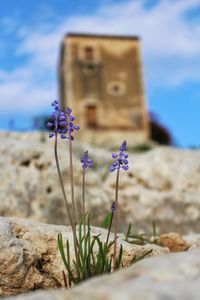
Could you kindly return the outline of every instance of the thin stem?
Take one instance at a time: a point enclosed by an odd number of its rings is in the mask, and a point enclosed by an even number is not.
[[[83,168],[82,179],[82,209],[83,219],[84,217],[83,221],[84,235],[84,240],[86,243],[86,227],[85,212],[86,214],[85,207],[85,168]]]
[[[111,230],[113,218],[114,213],[113,212],[112,210],[111,215],[111,216],[108,230],[107,235],[105,246],[106,249],[109,241],[109,239]]]
[[[57,148],[57,135],[56,133],[55,138],[54,150],[56,165],[57,169],[60,183],[62,192],[66,207],[69,220],[72,229],[74,244],[74,249],[77,262],[78,262],[77,242],[76,232],[76,228],[72,218],[69,205],[66,194],[62,177],[59,162]]]
[[[69,205],[65,191],[64,185],[61,173],[58,157],[57,148],[57,135],[56,133],[55,138],[54,150],[56,165],[57,169],[60,183],[62,191],[63,196],[65,203],[67,211],[67,212],[69,219],[71,227],[73,228],[73,223],[72,219]]]
[[[68,289],[69,285],[68,287],[68,284],[65,272],[63,271],[62,271],[64,282],[65,287]]]
[[[75,225],[76,223],[76,211],[75,207],[74,190],[74,184],[73,171],[73,167],[72,150],[72,146],[71,133],[69,136],[69,150],[70,166],[70,178],[71,194],[72,210],[72,217],[74,221]]]
[[[113,268],[114,270],[116,266],[117,250],[117,242],[118,226],[119,215],[118,202],[118,194],[119,182],[119,178],[120,166],[119,164],[117,171],[116,183],[115,196],[115,203],[116,207],[114,217],[114,242],[113,259]]]

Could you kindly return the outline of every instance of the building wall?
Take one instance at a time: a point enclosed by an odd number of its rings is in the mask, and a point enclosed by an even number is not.
[[[146,141],[148,137],[148,126],[146,110],[144,99],[144,94],[141,70],[141,64],[139,44],[139,40],[132,38],[113,38],[103,37],[70,35],[65,37],[63,42],[60,67],[60,85],[62,104],[63,107],[70,106],[77,117],[78,122],[82,129],[79,134],[89,142],[93,142],[97,144],[112,143],[119,143],[128,136],[128,142],[132,144]]]

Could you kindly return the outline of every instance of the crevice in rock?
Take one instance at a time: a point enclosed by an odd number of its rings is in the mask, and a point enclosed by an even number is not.
[[[49,261],[47,261],[43,258],[42,257],[36,261],[36,266],[35,264],[36,269],[40,272],[39,273],[44,275],[48,274],[44,269],[44,265]]]
[[[43,163],[35,162],[35,167],[40,171],[46,170],[50,165],[50,162]]]
[[[37,271],[41,274],[44,279],[43,282],[38,285],[39,284],[34,284],[34,289],[37,289],[45,286],[45,281],[47,280],[51,282],[50,285],[52,287],[61,287],[61,283],[53,276],[53,274],[46,269],[46,265],[51,263],[50,259],[47,256],[49,255],[48,250],[47,252],[42,254],[40,258],[39,257],[35,263],[35,267]]]
[[[47,194],[53,193],[52,192],[52,187],[50,186],[49,185],[46,189]]]
[[[29,166],[31,162],[31,160],[29,159],[27,159],[20,162],[21,167],[22,166],[29,167]]]

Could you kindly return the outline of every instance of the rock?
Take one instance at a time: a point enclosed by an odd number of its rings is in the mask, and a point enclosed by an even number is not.
[[[167,233],[169,234],[164,234],[160,235],[157,241],[158,244],[163,247],[167,247],[171,252],[182,252],[187,250],[190,246],[182,237],[180,234],[174,233]]]
[[[195,249],[196,248],[200,248],[200,234],[190,234],[185,236],[184,235],[184,240],[186,240],[186,242],[190,245],[189,250]]]
[[[120,207],[120,230],[125,232],[129,223],[133,223],[133,227],[136,233],[141,232],[150,233],[152,219],[156,220],[158,234],[169,232],[176,232],[182,234],[186,234],[199,231],[200,225],[200,150],[183,150],[167,147],[157,147],[145,153],[137,154],[129,151],[129,172],[121,171],[120,178],[119,203]],[[1,141],[0,148],[0,165],[1,169],[0,178],[1,183],[0,190],[0,215],[23,217],[42,222],[58,224],[68,224],[66,213],[59,184],[53,153],[53,140],[49,140],[46,133],[10,133],[0,132]],[[87,206],[92,212],[93,220],[95,225],[100,225],[104,217],[109,210],[114,197],[115,179],[115,174],[107,172],[111,161],[111,151],[89,145],[81,145],[76,140],[73,144],[74,154],[75,195],[77,205],[80,211],[81,201],[81,175],[80,156],[87,148],[94,161],[94,168],[89,170],[86,175],[86,192]],[[59,141],[59,155],[68,197],[69,199],[69,174],[66,141]]]
[[[65,270],[58,250],[56,241],[58,233],[62,232],[64,241],[68,238],[70,243],[71,257],[74,258],[72,233],[69,227],[43,224],[18,218],[8,218],[0,217],[0,286],[2,295],[10,295],[22,293],[32,290],[60,287],[64,285],[63,280],[62,271]],[[122,244],[124,249],[123,260],[123,265],[129,265],[132,258],[136,256],[141,256],[152,248],[152,252],[147,256],[161,255],[170,251],[166,248],[162,248],[156,245],[148,244],[143,246],[133,245],[126,242],[122,239],[123,235],[120,235],[118,245]],[[100,228],[92,227],[91,230],[94,235],[100,234],[101,241],[106,241],[107,231]],[[114,238],[112,234],[110,238]]]
[[[18,297],[11,297],[9,300],[64,300],[117,300],[119,299],[128,300],[132,299],[137,300],[164,300],[168,299],[173,300],[186,300],[190,299],[195,300],[199,300],[200,272],[200,250],[194,250],[181,253],[172,254],[148,259],[131,266],[129,268],[116,272],[112,274],[92,279],[68,291],[66,290],[58,290],[38,292]]]
[[[159,147],[142,154],[130,154],[129,164],[130,168],[128,172],[121,172],[120,177],[120,192],[119,190],[121,219],[122,220],[121,227],[125,229],[128,223],[132,223],[136,232],[143,228],[144,232],[151,232],[151,220],[156,220],[157,230],[160,234],[172,231],[184,234],[199,231],[200,225],[200,151],[186,150],[164,147]],[[115,184],[115,176],[111,173],[104,183],[103,189],[110,198],[113,199],[113,191]]]

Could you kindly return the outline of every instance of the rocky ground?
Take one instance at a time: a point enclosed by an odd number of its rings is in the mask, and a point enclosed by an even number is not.
[[[113,299],[117,295],[121,297],[127,292],[127,298],[116,298],[119,299],[131,299],[134,292],[134,285],[137,297],[140,295],[139,290],[146,281],[148,282],[147,291],[140,291],[143,298],[133,298],[136,299],[144,299],[150,289],[154,286],[155,292],[159,292],[157,285],[161,283],[161,290],[166,286],[166,290],[170,283],[175,284],[180,279],[179,285],[181,286],[183,280],[198,278],[200,274],[200,261],[199,259],[200,235],[191,235],[183,237],[174,233],[166,235],[161,235],[158,239],[158,245],[149,243],[142,246],[128,243],[124,241],[123,235],[120,235],[119,242],[124,247],[123,263],[127,268],[114,274],[95,279],[91,282],[86,283],[84,293],[81,288],[75,288],[75,295],[73,291],[69,293],[71,299],[78,299],[81,291],[82,299],[102,299],[106,295],[106,299]],[[49,225],[18,218],[10,218],[0,217],[0,278],[1,296],[7,296],[25,293],[39,289],[59,288],[64,286],[62,270],[65,270],[57,248],[56,239],[59,232],[63,233],[64,241],[67,237],[70,242],[71,256],[74,256],[73,250],[72,235],[70,227]],[[130,261],[134,256],[138,257],[150,250],[152,251],[142,264],[139,262],[130,267]],[[56,291],[55,293],[49,292],[42,294],[41,299],[46,299],[55,295],[55,299],[64,299],[65,292]],[[101,234],[101,240],[105,241],[107,231],[93,226],[92,231],[93,235]],[[186,251],[187,254],[178,256],[171,256],[170,252]],[[29,299],[40,299],[38,294],[33,294]],[[163,256],[157,260],[151,259],[154,256]],[[120,281],[122,287],[119,292],[117,287]],[[19,299],[26,299],[25,295]],[[157,299],[169,299],[167,298],[154,298]]]
[[[76,287],[70,291],[62,290],[47,291],[31,293],[28,295],[8,298],[11,300],[92,300],[160,300],[199,300],[200,278],[200,249],[177,254],[172,254],[159,257],[156,257],[144,260],[124,270],[105,276],[99,278],[95,278]]]
[[[23,293],[31,290],[52,288],[64,286],[62,271],[65,269],[59,254],[56,241],[58,233],[61,232],[64,240],[69,239],[72,259],[74,258],[72,233],[69,227],[50,225],[38,223],[33,221],[29,221],[25,219],[11,218],[0,217],[0,279],[1,295],[9,295]],[[128,243],[123,240],[123,235],[119,240],[119,245],[122,244],[124,249],[123,260],[124,266],[128,266],[131,260],[134,256],[138,257],[144,254],[152,248],[152,252],[147,256],[155,256],[170,252],[168,248],[159,246],[154,244],[148,244],[141,246]],[[100,234],[100,238],[105,242],[107,231],[101,228],[93,227],[91,233],[95,235]],[[111,234],[111,238],[113,241],[113,237]]]
[[[184,234],[192,232],[199,232],[200,224],[200,150],[183,150],[167,147],[156,147],[146,153],[133,153],[129,148],[129,171],[120,173],[120,189],[119,196],[121,218],[120,230],[125,231],[129,222],[133,223],[135,231],[141,230],[150,231],[152,219],[156,220],[158,230],[162,233],[173,231]],[[49,140],[46,133],[10,133],[0,132],[0,166],[1,170],[0,177],[0,215],[23,217],[42,222],[54,224],[67,224],[67,219],[57,176],[53,153],[53,140]],[[80,156],[87,148],[94,162],[94,168],[87,171],[87,180],[86,197],[88,209],[92,212],[94,224],[100,225],[103,218],[109,210],[114,197],[115,175],[107,171],[111,161],[111,151],[80,144],[74,141],[74,168],[76,189],[75,190],[76,202],[80,204],[81,198],[81,175]],[[59,153],[63,174],[67,189],[67,193],[69,196],[69,187],[68,154],[66,141],[61,141],[59,149]]]
[[[59,231],[72,242],[72,234],[69,227],[47,224],[68,224],[66,213],[60,190],[53,154],[53,140],[49,140],[46,133],[12,133],[0,132],[0,139],[0,250],[0,296],[13,300],[17,299],[24,300],[79,300],[133,300],[194,300],[199,299],[200,273],[200,150],[183,150],[167,147],[160,147],[154,146],[150,151],[143,153],[136,153],[129,149],[129,171],[120,173],[120,189],[119,193],[120,211],[120,232],[125,231],[129,223],[132,223],[134,232],[152,232],[151,226],[152,220],[156,220],[157,233],[156,244],[147,242],[142,245],[127,243],[124,239],[124,235],[120,233],[119,242],[123,244],[124,252],[123,263],[127,267],[110,275],[95,278],[83,283],[68,291],[60,288],[64,286],[62,272],[64,268],[57,247],[56,238]],[[107,171],[112,160],[111,155],[112,151],[74,142],[74,171],[76,204],[79,209],[81,204],[81,172],[80,157],[87,148],[96,166],[87,172],[87,183],[86,196],[87,207],[93,214],[93,224],[99,225],[110,208],[114,196],[115,180],[115,175]],[[59,155],[64,179],[69,197],[69,172],[68,153],[66,144],[63,140],[59,147]],[[152,252],[140,262],[130,266],[130,258],[144,254],[151,248]],[[101,240],[105,240],[106,230],[96,227],[92,227],[92,234],[101,234]],[[71,254],[73,257],[73,248],[71,244]],[[47,291],[37,291],[39,289]]]

